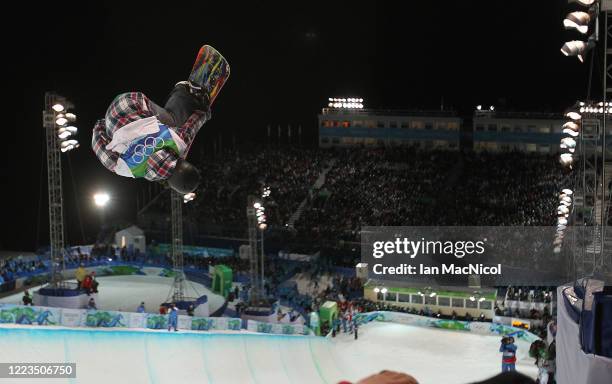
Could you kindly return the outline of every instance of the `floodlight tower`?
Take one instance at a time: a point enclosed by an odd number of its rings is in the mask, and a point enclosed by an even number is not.
[[[263,192],[262,197],[249,196],[247,200],[247,211],[246,209],[248,223],[249,255],[251,287],[250,296],[250,303],[252,307],[262,306],[262,302],[265,301],[264,284],[264,232],[267,227],[265,208],[262,200],[270,195],[270,189],[266,187]]]
[[[190,196],[188,199],[187,195],[183,195],[171,189],[171,208],[172,230],[172,250],[173,268],[175,275],[173,285],[173,292],[172,299],[175,303],[185,300],[184,287],[184,283],[185,279],[184,274],[183,249],[183,229],[182,204],[192,200],[194,195],[188,194]]]
[[[46,92],[43,114],[43,128],[45,129],[47,158],[49,209],[50,241],[50,259],[51,267],[50,284],[54,287],[59,287],[62,283],[62,272],[65,268],[64,255],[64,234],[62,184],[61,153],[77,148],[80,144],[73,137],[77,132],[77,128],[68,124],[76,121],[76,115],[68,111],[75,106],[65,98],[52,92]]]

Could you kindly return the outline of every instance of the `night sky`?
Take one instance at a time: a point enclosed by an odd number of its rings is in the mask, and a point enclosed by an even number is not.
[[[562,29],[562,17],[572,9],[563,0],[524,1],[512,0],[370,2],[359,5],[355,2],[263,2],[164,2],[82,2],[75,4],[60,2],[61,7],[23,2],[22,9],[4,13],[3,36],[3,57],[8,66],[3,77],[10,110],[3,111],[4,132],[2,153],[3,197],[0,249],[31,250],[48,243],[48,219],[44,133],[40,123],[45,91],[54,90],[75,102],[81,147],[63,158],[65,209],[67,240],[72,243],[82,242],[79,212],[86,241],[94,237],[100,221],[90,196],[103,187],[113,197],[109,216],[128,221],[135,219],[136,191],[146,183],[112,175],[99,163],[90,148],[91,128],[117,93],[139,90],[160,104],[175,83],[187,78],[199,46],[207,43],[218,49],[230,62],[231,76],[213,107],[213,118],[198,136],[191,153],[212,150],[211,141],[221,138],[223,145],[252,142],[257,135],[265,135],[267,124],[302,125],[305,143],[316,144],[316,114],[331,96],[364,97],[366,107],[439,109],[443,97],[445,108],[454,108],[463,116],[470,116],[475,104],[493,105],[502,110],[545,111],[559,112],[587,94],[588,65],[562,56],[559,50],[564,41],[579,37]],[[601,66],[594,66],[593,84],[599,84]],[[8,19],[16,19],[18,26],[8,24]]]

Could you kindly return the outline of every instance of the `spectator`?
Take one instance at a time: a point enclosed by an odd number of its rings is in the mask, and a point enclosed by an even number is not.
[[[81,287],[84,279],[87,275],[88,274],[83,265],[81,263],[75,272],[75,277],[77,281],[77,289]]]
[[[90,310],[97,310],[97,307],[93,297],[91,298],[90,298],[88,303],[87,305],[87,309]]]
[[[28,305],[32,306],[33,304],[33,303],[32,299],[28,290],[25,290],[24,294],[22,298],[23,305],[27,306]]]
[[[145,313],[145,303],[143,302],[141,302],[139,306],[137,308],[137,313]]]

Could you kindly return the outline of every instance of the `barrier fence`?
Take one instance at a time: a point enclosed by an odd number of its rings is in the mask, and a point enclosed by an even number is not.
[[[390,322],[407,325],[470,332],[483,335],[491,335],[500,336],[507,335],[519,340],[531,343],[540,338],[524,329],[498,323],[487,322],[450,320],[421,316],[405,313],[382,311],[374,311],[376,312],[360,313],[355,315],[355,320],[357,324],[362,325],[372,321]]]
[[[74,327],[119,328],[166,329],[168,324],[169,315],[156,314],[97,310],[72,309],[35,306],[25,306],[10,304],[0,304],[0,324],[44,325]],[[242,320],[238,318],[212,317],[195,317],[178,315],[178,329],[202,331],[220,330],[227,331],[240,331],[242,327]]]

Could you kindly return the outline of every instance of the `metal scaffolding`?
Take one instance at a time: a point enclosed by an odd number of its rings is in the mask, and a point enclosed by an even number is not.
[[[256,307],[261,305],[265,298],[263,285],[264,281],[263,236],[263,231],[258,230],[258,222],[257,211],[255,206],[260,200],[253,196],[249,196],[247,200],[247,209],[246,211],[248,223],[249,254],[250,274],[251,287],[250,294],[250,305]],[[261,235],[261,250],[258,246]]]
[[[64,255],[64,232],[63,209],[62,176],[60,142],[57,135],[57,129],[56,120],[58,113],[51,108],[56,103],[65,101],[62,97],[48,91],[45,95],[45,108],[43,111],[43,126],[45,130],[46,140],[49,210],[50,259],[50,284],[55,287],[59,287],[63,282],[62,272],[65,268]]]
[[[185,281],[183,255],[183,222],[182,213],[183,195],[171,189],[171,209],[172,231],[172,249],[173,269],[175,273],[173,288],[172,300],[175,302],[184,301],[185,299],[184,286]]]

